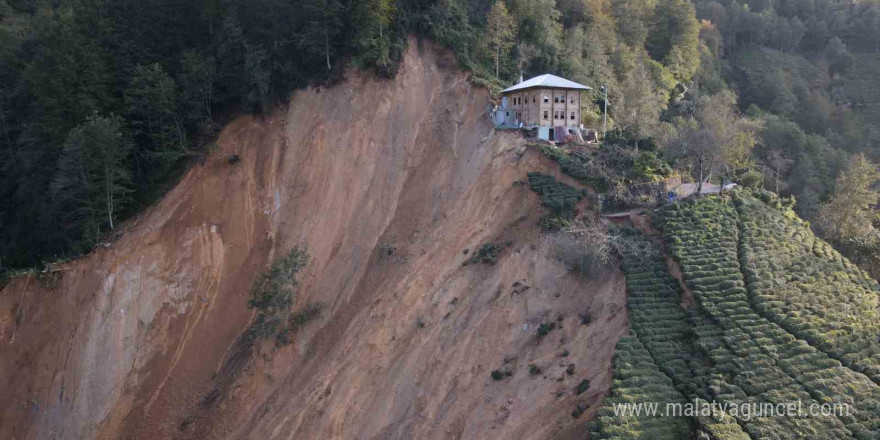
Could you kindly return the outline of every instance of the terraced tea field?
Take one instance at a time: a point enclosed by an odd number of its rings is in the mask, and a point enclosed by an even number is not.
[[[664,394],[660,403],[674,402],[680,396],[688,401],[700,399],[730,408],[767,408],[771,405],[801,402],[796,415],[730,413],[724,420],[696,416],[687,422],[697,438],[719,439],[880,439],[880,387],[876,382],[878,339],[878,284],[816,237],[789,210],[772,207],[748,194],[738,193],[733,200],[714,197],[696,203],[674,204],[657,213],[667,250],[678,262],[697,305],[686,311],[681,308],[681,291],[661,256],[623,255],[632,330],[631,337],[620,344],[617,354],[645,371],[655,368],[665,376],[678,395]],[[627,435],[615,437],[617,425],[601,417],[593,427],[595,438],[649,438],[654,429],[646,423],[633,424]],[[632,378],[616,370],[612,394],[599,414],[607,414],[622,398],[616,397],[619,389],[629,398],[652,399],[652,394],[631,389]],[[840,405],[834,414],[811,414],[811,409],[834,403]],[[638,340],[651,357],[635,356],[632,339]],[[668,428],[662,428],[653,437],[663,438]],[[671,425],[676,418],[658,417]],[[627,420],[619,419],[617,423],[629,426]]]

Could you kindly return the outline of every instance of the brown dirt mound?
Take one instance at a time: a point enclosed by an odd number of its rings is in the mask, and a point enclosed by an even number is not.
[[[589,281],[577,279],[549,257],[546,237],[535,229],[541,203],[526,185],[513,185],[531,171],[557,174],[555,165],[511,133],[494,133],[486,115],[490,97],[459,72],[449,52],[412,41],[397,79],[385,81],[351,71],[346,81],[330,89],[314,88],[295,93],[287,110],[263,119],[243,117],[226,126],[205,166],[195,166],[161,202],[125,225],[125,233],[116,241],[62,267],[56,285],[31,276],[15,279],[0,292],[0,387],[5,391],[0,410],[0,438],[33,439],[245,438],[266,439],[369,439],[452,438],[509,439],[584,438],[585,423],[610,385],[610,354],[626,326],[624,282],[619,270]],[[245,306],[251,283],[270,261],[296,244],[307,248],[313,259],[302,275],[298,303],[323,302],[324,314],[295,335],[293,344],[279,348],[267,344],[234,376],[221,369],[253,315]],[[465,248],[474,251],[489,241],[511,241],[495,265],[463,265]],[[538,339],[537,326],[557,321],[561,327]],[[493,382],[490,371],[509,367],[514,376]],[[571,410],[581,401],[592,406],[585,415],[573,420]],[[584,378],[593,384],[587,393],[574,397],[572,390]],[[591,310],[592,324],[582,326],[577,312]],[[527,365],[536,364],[543,373],[530,376]],[[238,153],[242,162],[230,165],[225,158]],[[573,362],[574,375],[563,372]]]

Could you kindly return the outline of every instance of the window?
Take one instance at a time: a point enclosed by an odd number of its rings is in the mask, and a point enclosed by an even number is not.
[[[560,97],[557,95],[555,95],[554,98],[554,103],[559,103]]]
[[[546,94],[543,98],[544,103],[549,103],[549,98]]]
[[[543,119],[546,120],[548,119],[548,111],[545,110],[543,113]]]
[[[535,103],[536,101],[536,96],[533,95],[533,99],[532,102]]]
[[[570,102],[572,104],[576,103],[575,102],[574,97],[571,97]]]
[[[575,112],[571,112],[570,118],[571,120],[575,120]]]
[[[506,116],[510,117],[509,116],[509,112],[510,111],[506,112]]]

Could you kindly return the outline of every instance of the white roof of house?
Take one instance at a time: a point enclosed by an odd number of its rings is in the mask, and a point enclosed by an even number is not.
[[[537,87],[556,88],[576,90],[591,90],[591,88],[575,82],[550,74],[545,74],[527,80],[503,90],[502,93],[506,93]]]

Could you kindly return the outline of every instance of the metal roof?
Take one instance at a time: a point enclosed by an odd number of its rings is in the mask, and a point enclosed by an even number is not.
[[[502,91],[502,93],[507,93],[536,87],[557,88],[575,90],[591,90],[591,88],[575,82],[550,74],[544,74],[519,83]]]

